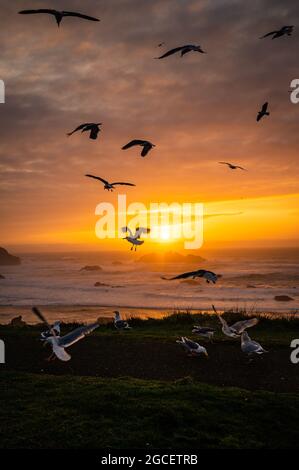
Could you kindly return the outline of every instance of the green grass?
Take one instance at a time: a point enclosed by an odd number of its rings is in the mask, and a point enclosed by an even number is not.
[[[299,396],[266,392],[251,392],[233,388],[220,388],[203,384],[194,383],[187,378],[174,383],[135,380],[130,378],[116,379],[42,376],[9,372],[2,372],[0,376],[0,392],[3,405],[0,409],[0,448],[174,448],[299,448]]]

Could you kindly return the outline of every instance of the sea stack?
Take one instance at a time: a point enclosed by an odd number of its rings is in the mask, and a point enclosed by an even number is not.
[[[21,261],[19,257],[9,254],[8,251],[1,247],[0,248],[0,264],[1,266],[12,265],[20,265],[21,263]]]

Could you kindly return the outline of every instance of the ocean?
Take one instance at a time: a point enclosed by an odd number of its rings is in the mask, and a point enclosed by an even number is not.
[[[26,321],[34,321],[31,311],[33,305],[46,307],[51,320],[57,318],[57,306],[61,309],[60,320],[73,321],[94,319],[98,312],[111,317],[114,308],[122,308],[125,316],[157,316],[169,313],[176,309],[211,310],[212,303],[221,310],[232,308],[246,309],[253,312],[286,313],[297,313],[299,309],[299,249],[258,250],[213,251],[204,253],[205,261],[199,264],[187,263],[145,263],[138,261],[143,253],[122,252],[72,253],[49,253],[19,254],[23,260],[21,266],[0,266],[0,273],[6,277],[0,280],[0,323],[7,323],[14,315],[21,314]],[[203,280],[186,282],[161,280],[161,276],[175,275],[187,271],[192,271],[201,268],[208,269],[222,275],[216,285],[208,284]],[[98,265],[102,269],[97,271],[81,270],[87,265]],[[290,297],[290,301],[277,301],[274,297],[283,295]]]

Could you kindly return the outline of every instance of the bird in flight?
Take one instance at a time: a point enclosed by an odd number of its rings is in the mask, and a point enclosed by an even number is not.
[[[285,35],[291,36],[294,28],[294,26],[283,26],[281,29],[274,31],[268,33],[261,37],[259,38],[262,39],[271,36],[272,36],[272,40],[273,39],[284,36]]]
[[[196,52],[205,53],[199,45],[198,46],[194,45],[185,45],[170,50],[163,54],[162,56],[156,58],[158,59],[162,59],[172,55],[178,52],[180,52],[182,57],[186,54],[192,51]]]
[[[127,321],[122,320],[121,316],[119,311],[115,311],[113,312],[115,316],[114,319],[114,325],[117,330],[126,330],[131,329]]]
[[[197,277],[201,278],[205,278],[207,283],[213,282],[211,283],[215,284],[217,282],[219,275],[207,270],[202,269],[196,271],[184,273],[171,278],[168,278],[162,277],[163,280],[170,280],[185,279],[189,278],[196,279]]]
[[[228,166],[231,170],[242,169],[240,170],[248,171],[248,170],[240,166],[232,164],[233,163],[225,162],[219,162],[220,164],[224,164]]]
[[[125,150],[130,148],[134,146],[139,146],[143,147],[141,154],[142,157],[145,157],[152,148],[156,146],[150,142],[146,140],[140,140],[136,139],[129,142],[129,143],[122,147],[122,150]]]
[[[84,176],[91,178],[101,181],[104,185],[104,190],[107,190],[113,192],[114,188],[115,190],[114,186],[118,185],[135,186],[136,186],[135,184],[123,182],[116,182],[110,183],[106,180],[100,177],[88,174],[87,174]]]
[[[137,246],[139,246],[143,244],[145,240],[140,240],[142,234],[146,234],[150,233],[150,229],[149,228],[137,227],[134,235],[132,231],[129,227],[122,227],[122,232],[128,234],[124,239],[128,241],[128,242],[132,244],[131,251],[135,248],[135,252],[137,250]]]
[[[162,43],[159,43],[157,47],[159,47],[159,48],[163,46],[164,44],[165,46],[165,42],[160,42]]]
[[[225,335],[229,337],[236,338],[240,336],[246,329],[251,327],[257,324],[259,320],[256,318],[252,318],[247,320],[239,321],[230,326],[227,323],[225,319],[221,316],[219,314],[216,309],[214,305],[212,305],[213,311],[215,312],[219,319],[221,323],[222,327],[222,331]]]
[[[74,344],[99,327],[99,323],[97,322],[90,325],[77,328],[69,333],[61,337],[60,334],[61,333],[57,334],[40,310],[35,307],[33,307],[32,311],[48,328],[50,335],[44,339],[44,344],[50,344],[52,348],[52,353],[48,360],[51,360],[57,358],[64,362],[69,361],[72,357],[64,350]]]
[[[53,9],[35,9],[33,10],[25,10],[19,11],[19,14],[25,14],[23,15],[32,14],[49,14],[54,16],[56,20],[58,27],[59,27],[61,22],[64,17],[76,17],[87,20],[99,22],[100,20],[94,17],[75,12],[65,11],[60,11]]]
[[[204,354],[208,358],[208,354],[206,348],[191,340],[186,337],[181,337],[181,339],[176,341],[176,343],[180,344],[185,350],[188,356],[193,356],[191,357],[198,356]]]
[[[90,134],[89,138],[93,140],[96,140],[100,131],[101,131],[100,127],[98,127],[102,125],[102,123],[84,123],[86,124],[82,124],[75,129],[71,132],[67,133],[68,136],[70,136],[74,134],[76,132],[80,130],[81,130],[82,134],[84,132],[90,132]]]
[[[258,123],[264,116],[268,116],[271,114],[267,111],[268,109],[268,102],[265,102],[262,107],[260,111],[258,112],[257,119],[256,119]]]

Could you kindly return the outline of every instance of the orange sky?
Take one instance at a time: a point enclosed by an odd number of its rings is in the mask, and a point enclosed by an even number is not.
[[[285,24],[292,24],[299,13],[298,1],[292,0],[229,1],[129,0],[111,0],[105,5],[95,1],[64,1],[63,7],[100,17],[101,23],[82,22],[67,18],[59,31],[53,19],[40,15],[26,17],[16,14],[19,9],[43,7],[44,1],[1,1],[1,52],[0,77],[6,84],[6,104],[0,106],[1,246],[47,246],[53,249],[60,245],[116,249],[128,249],[121,240],[98,241],[95,236],[95,207],[103,201],[116,203],[117,193],[104,192],[101,185],[84,177],[87,172],[109,179],[134,182],[136,187],[127,190],[128,202],[198,202],[203,203],[206,215],[218,215],[204,219],[204,242],[209,245],[232,242],[233,246],[271,244],[298,245],[299,194],[298,190],[299,106],[290,103],[288,90],[292,79],[299,78],[297,63],[299,30],[290,38],[258,40],[259,36]],[[188,43],[201,44],[207,55],[192,53],[183,57],[173,56],[161,61],[152,59],[161,52],[156,46],[164,40],[169,48]],[[103,132],[95,143],[80,133],[67,139],[66,134],[81,122],[103,122]],[[145,159],[140,158],[136,148],[123,152],[120,148],[132,138],[150,139],[157,146]],[[257,111],[264,101],[269,101],[271,115],[259,123],[255,121]],[[232,172],[217,162],[222,160],[235,162],[247,168],[249,172]],[[171,246],[170,241],[147,242],[147,248]],[[61,2],[53,1],[51,7],[61,8]]]

